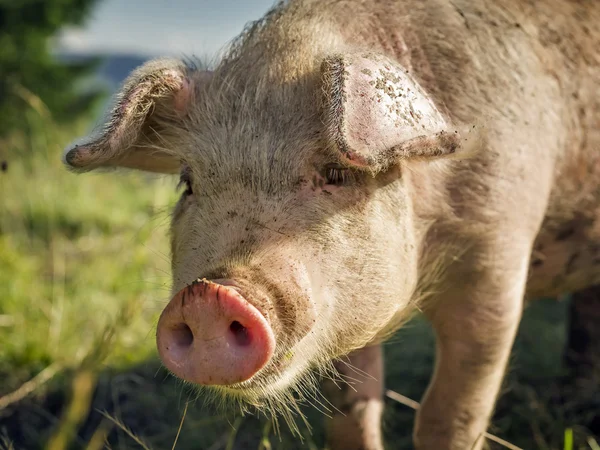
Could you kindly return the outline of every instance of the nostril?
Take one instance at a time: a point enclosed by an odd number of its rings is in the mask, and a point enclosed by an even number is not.
[[[239,321],[233,321],[230,325],[230,330],[234,337],[237,344],[241,346],[246,346],[250,344],[251,338],[247,328],[243,326]]]
[[[171,330],[173,341],[178,347],[183,348],[190,347],[194,339],[193,333],[188,325],[184,323],[180,323],[172,328]]]

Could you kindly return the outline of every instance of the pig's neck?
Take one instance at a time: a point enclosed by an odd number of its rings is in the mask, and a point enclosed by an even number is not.
[[[453,207],[453,200],[451,191],[449,187],[454,169],[454,162],[446,160],[434,161],[411,162],[403,169],[403,183],[412,208],[413,229],[417,247],[419,252],[417,270],[417,285],[412,299],[423,307],[432,300],[431,294],[440,291],[442,285],[448,276],[453,276],[451,267],[454,261],[462,258],[470,243],[461,237],[457,239],[456,229],[460,230],[461,219]]]
[[[408,163],[409,165],[404,171],[405,185],[412,204],[417,230],[421,234],[429,228],[432,222],[445,222],[454,219],[454,213],[451,207],[451,201],[447,187],[448,178],[451,174],[452,161],[441,161],[427,161]]]

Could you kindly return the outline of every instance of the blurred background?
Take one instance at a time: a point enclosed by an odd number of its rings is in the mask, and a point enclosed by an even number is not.
[[[323,413],[307,406],[308,423],[298,420],[302,436],[293,436],[284,424],[278,437],[265,417],[247,416],[207,407],[204,395],[170,377],[159,364],[154,345],[155,323],[169,296],[170,270],[167,237],[170,209],[176,200],[176,178],[128,172],[73,175],[60,164],[63,147],[98,126],[112,95],[132,69],[154,56],[195,56],[214,62],[228,41],[240,32],[246,22],[259,18],[273,3],[266,0],[0,0],[0,449],[249,449],[323,448]],[[491,431],[523,449],[600,449],[586,426],[594,417],[593,398],[564,402],[565,392],[560,386],[568,300],[547,299],[528,307],[515,348],[510,371]],[[418,401],[428,382],[433,362],[433,336],[427,324],[418,317],[386,344],[386,386]],[[409,449],[414,410],[386,399],[385,437],[390,449]]]

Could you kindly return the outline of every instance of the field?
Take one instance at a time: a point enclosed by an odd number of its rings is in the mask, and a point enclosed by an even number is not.
[[[170,449],[314,449],[323,447],[322,413],[306,407],[312,431],[301,425],[302,441],[283,428],[281,436],[276,436],[268,419],[220,412],[206,406],[202,395],[168,375],[159,365],[154,346],[154,326],[169,293],[168,226],[170,209],[176,198],[174,178],[133,174],[97,173],[79,176],[66,172],[59,159],[65,144],[88,130],[89,122],[83,119],[64,130],[55,124],[40,104],[32,102],[28,134],[13,136],[0,146],[0,158],[8,162],[6,171],[0,173],[0,449]],[[510,371],[491,431],[521,449],[600,449],[580,423],[587,423],[581,412],[557,402],[567,302],[550,299],[537,302],[527,309],[513,356]],[[425,322],[418,317],[386,344],[386,387],[418,401],[426,386],[433,361],[433,335]],[[414,410],[388,399],[384,427],[388,449],[409,449]]]

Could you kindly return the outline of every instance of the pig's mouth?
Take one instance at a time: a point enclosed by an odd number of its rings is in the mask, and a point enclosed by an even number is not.
[[[181,290],[174,296],[162,313],[157,327],[157,346],[162,362],[177,377],[195,384],[216,387],[221,391],[242,398],[255,398],[257,392],[266,392],[276,386],[289,384],[289,368],[292,362],[290,349],[302,336],[289,333],[290,324],[295,325],[297,321],[290,320],[289,307],[282,310],[288,314],[281,314],[283,298],[276,298],[281,292],[266,294],[267,289],[257,289],[255,284],[243,280],[219,279],[210,280],[200,279]],[[302,330],[306,333],[309,328],[305,326]]]

